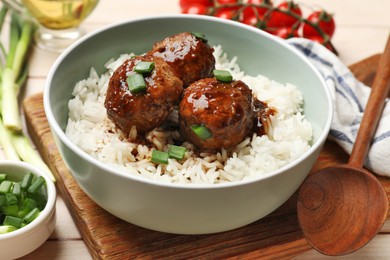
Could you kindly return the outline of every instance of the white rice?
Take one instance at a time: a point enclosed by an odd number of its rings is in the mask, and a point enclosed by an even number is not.
[[[238,66],[236,57],[230,60],[220,46],[214,46],[214,53],[217,63],[215,68],[229,70],[235,79],[244,81],[253,91],[257,98],[278,111],[271,119],[271,126],[267,135],[261,136],[254,135],[245,139],[236,147],[228,150],[222,149],[217,153],[194,153],[194,146],[187,142],[183,144],[187,149],[185,157],[181,162],[170,158],[168,164],[156,164],[150,161],[152,150],[157,149],[167,151],[170,143],[179,136],[179,132],[164,132],[158,127],[147,134],[147,138],[156,148],[151,148],[145,145],[129,142],[107,117],[104,102],[109,79],[116,68],[133,54],[122,55],[116,60],[111,60],[106,64],[107,72],[99,76],[92,67],[88,78],[77,83],[72,93],[74,98],[69,101],[69,116],[66,133],[70,140],[88,154],[107,165],[127,174],[133,174],[160,181],[174,183],[181,183],[212,184],[238,181],[252,178],[278,169],[295,160],[310,148],[310,142],[312,138],[312,127],[302,113],[303,97],[301,92],[292,84],[282,84],[269,79],[261,75],[254,77],[246,75]],[[177,113],[172,113],[168,120],[177,120]],[[132,136],[136,135],[136,130],[132,128]]]

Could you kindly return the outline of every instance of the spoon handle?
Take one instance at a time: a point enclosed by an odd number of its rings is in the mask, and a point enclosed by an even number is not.
[[[348,163],[351,166],[358,168],[362,168],[365,159],[369,150],[370,145],[380,119],[390,87],[390,35],[389,35],[384,52],[381,56],[376,74],[373,83],[371,93],[368,100],[355,142]]]

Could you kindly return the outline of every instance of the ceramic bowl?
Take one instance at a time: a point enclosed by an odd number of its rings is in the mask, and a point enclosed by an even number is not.
[[[106,27],[85,37],[61,54],[49,73],[44,95],[45,111],[58,147],[63,158],[77,182],[90,198],[107,211],[126,221],[149,229],[171,233],[188,234],[201,234],[225,231],[240,227],[260,219],[275,210],[282,204],[296,191],[307,175],[315,162],[326,139],[330,126],[333,111],[331,97],[321,76],[305,57],[284,41],[255,28],[231,21],[207,16],[187,15],[149,17],[126,21]],[[70,141],[64,133],[68,117],[68,103],[75,83],[89,76],[90,67],[95,67],[98,73],[103,73],[105,61],[122,53],[143,53],[149,50],[154,43],[166,37],[184,31],[196,31],[206,34],[211,46],[220,44],[231,57],[237,56],[242,70],[251,75],[261,74],[280,82],[289,82],[298,86],[304,97],[304,113],[313,126],[314,136],[311,148],[298,159],[286,166],[274,172],[260,176],[252,180],[216,185],[186,185],[162,183],[116,171],[88,155]]]
[[[0,173],[6,173],[9,179],[15,181],[21,181],[26,173],[30,172],[37,176],[43,176],[46,182],[47,196],[48,196],[46,205],[37,218],[27,225],[14,231],[0,235],[0,243],[1,259],[15,259],[30,253],[39,247],[47,240],[54,229],[56,221],[56,189],[54,183],[46,173],[36,167],[24,162],[14,161],[2,161],[0,164]]]

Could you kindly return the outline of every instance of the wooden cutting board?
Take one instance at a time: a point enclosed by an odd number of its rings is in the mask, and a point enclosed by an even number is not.
[[[115,217],[101,208],[87,197],[75,181],[64,164],[54,142],[43,108],[42,93],[25,99],[23,104],[29,133],[42,156],[57,178],[57,187],[73,217],[90,252],[94,259],[127,259],[138,258],[155,259],[165,258],[186,259],[223,258],[258,259],[285,259],[298,255],[310,249],[309,245],[304,239],[297,220],[296,208],[297,194],[293,195],[285,204],[265,218],[238,229],[222,233],[206,235],[177,235],[151,231],[125,222]],[[320,169],[334,164],[347,162],[348,156],[334,143],[327,141],[312,171],[316,171]],[[372,82],[380,55],[379,54],[360,62],[350,67],[354,74],[362,81],[368,85]],[[390,179],[378,177],[384,186],[388,195],[390,194]]]

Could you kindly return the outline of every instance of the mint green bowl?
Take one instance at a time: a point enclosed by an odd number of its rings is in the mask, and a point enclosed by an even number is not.
[[[126,221],[149,229],[166,232],[185,234],[201,234],[225,231],[240,227],[262,218],[276,209],[282,204],[296,191],[307,175],[315,162],[325,141],[330,128],[333,110],[330,94],[322,78],[313,66],[299,53],[285,42],[262,31],[239,23],[207,16],[172,15],[170,16],[147,17],[115,24],[86,36],[66,50],[57,60],[52,68],[48,77],[44,95],[45,111],[59,150],[66,164],[77,182],[90,198],[107,211]],[[304,113],[314,128],[314,139],[311,149],[295,161],[277,171],[260,176],[253,180],[214,185],[190,185],[161,183],[116,171],[89,156],[71,142],[64,133],[68,116],[68,103],[75,83],[82,79],[87,78],[91,67],[95,67],[99,73],[104,72],[104,65],[107,60],[127,52],[142,53],[148,51],[153,43],[166,37],[184,31],[194,31],[203,32],[207,37],[211,45],[221,45],[230,57],[237,56],[239,65],[247,74],[254,75],[261,74],[280,82],[289,82],[298,86],[304,97]]]

